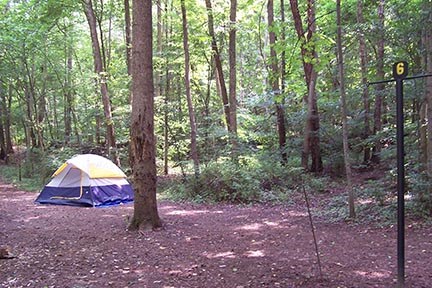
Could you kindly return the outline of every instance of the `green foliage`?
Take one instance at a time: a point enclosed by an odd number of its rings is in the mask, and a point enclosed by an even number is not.
[[[45,183],[42,183],[40,178],[35,175],[29,175],[32,177],[21,177],[21,181],[19,180],[19,176],[22,171],[20,171],[21,167],[15,166],[10,166],[0,165],[0,173],[2,180],[13,185],[19,189],[26,191],[33,192],[37,192],[41,190]]]
[[[161,194],[173,200],[186,199],[198,202],[224,202],[239,203],[272,202],[285,203],[291,201],[291,195],[299,184],[299,179],[300,172],[295,169],[289,169],[281,165],[277,156],[273,155],[263,154],[256,157],[241,157],[234,161],[228,158],[221,158],[217,161],[212,161],[205,166],[198,177],[192,176],[187,176],[164,185]]]

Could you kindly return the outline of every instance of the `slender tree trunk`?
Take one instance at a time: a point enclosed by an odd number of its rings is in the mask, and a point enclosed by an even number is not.
[[[432,114],[432,78],[427,76],[426,81],[426,96],[425,94],[427,121],[427,145],[426,149],[427,155],[426,160],[427,158],[426,172],[427,170],[428,183],[431,183],[432,179]],[[425,26],[425,34],[424,39],[426,54],[426,69],[427,73],[432,73],[432,33],[431,29],[432,21],[432,12],[429,7],[428,13],[427,22]],[[428,209],[432,210],[432,185],[429,184],[427,191],[427,197],[424,197],[426,202],[427,203],[423,203]]]
[[[163,29],[162,20],[162,13],[161,0],[157,0],[156,4],[157,14],[157,43],[156,41],[157,55],[158,57],[162,57],[162,53],[163,49],[162,42]],[[155,72],[155,97],[158,98],[162,93],[163,86],[162,85],[162,71],[156,67]]]
[[[428,155],[427,149],[428,145],[427,132],[428,125],[427,124],[427,109],[428,105],[426,100],[425,99],[421,102],[420,106],[419,115],[419,151],[419,163],[422,163],[423,168],[422,166],[423,171],[427,171]]]
[[[96,5],[95,3],[96,10],[100,13],[96,14],[94,9],[92,4],[92,11],[97,23],[96,25],[95,25],[97,29],[98,27],[99,33],[98,37],[100,38],[100,50],[102,62],[102,71],[106,72],[107,70],[107,57],[106,52],[107,52],[105,47],[106,45],[105,35],[103,31],[102,23],[104,14],[104,4],[103,0],[99,0],[99,5],[97,0],[95,0]]]
[[[5,155],[4,158],[6,161],[8,155],[14,153],[13,149],[11,137],[11,121],[10,116],[12,97],[12,86],[13,85],[9,84],[9,91],[4,90],[2,84],[0,84],[0,123],[2,126],[0,128],[2,135],[3,140],[1,140],[2,144],[2,149]],[[6,97],[6,93],[10,93],[7,95]]]
[[[305,133],[309,134],[309,148],[311,161],[310,170],[312,172],[322,172],[323,166],[320,149],[320,137],[319,135],[320,125],[318,108],[317,104],[318,102],[316,90],[316,84],[318,75],[314,68],[311,74],[308,95],[308,114],[307,119],[309,130],[306,130]]]
[[[237,75],[236,52],[236,39],[237,25],[236,21],[237,7],[237,0],[230,0],[230,19],[229,42],[229,103],[229,107],[231,131],[231,139],[232,149],[234,157],[236,157],[238,144],[237,141],[237,83]]]
[[[5,122],[4,122],[6,150],[7,154],[11,154],[14,153],[12,140],[11,127],[11,115],[10,115],[12,107],[13,87],[11,83],[9,83],[8,86],[8,97],[3,101],[5,105]]]
[[[168,97],[171,87],[170,82],[170,78],[169,65],[167,62],[166,69],[166,86],[164,100],[164,174],[167,175],[169,174],[168,156],[169,148],[169,111],[168,113],[169,97]]]
[[[67,64],[66,73],[64,99],[64,123],[65,127],[64,138],[64,142],[66,146],[69,145],[72,132],[72,113],[73,99],[72,92],[73,90],[71,81],[73,80],[71,75],[73,66],[72,57],[72,49],[71,44],[66,38],[67,44],[66,43]]]
[[[172,69],[169,57],[164,54],[165,62],[165,86],[160,82],[161,95],[164,95],[164,110],[163,108],[164,125],[164,174],[167,175],[169,174],[169,153],[170,143],[169,139],[170,134],[169,132],[170,128],[169,124],[169,101],[170,95],[175,94],[171,92],[172,88],[172,74],[171,69]],[[165,20],[160,30],[164,30],[165,38],[165,44],[166,46],[172,33],[172,26],[168,26],[168,20],[166,17]],[[172,11],[172,5],[170,6],[167,4],[165,9],[167,12],[167,14],[171,14],[168,10]],[[162,50],[162,45],[160,47]]]
[[[183,33],[183,44],[185,59],[185,75],[184,79],[186,91],[186,95],[188,110],[190,126],[191,132],[190,131],[191,145],[191,157],[194,164],[194,168],[195,176],[198,177],[200,172],[199,167],[199,160],[197,146],[197,130],[192,100],[190,84],[190,60],[189,53],[188,30],[188,25],[185,5],[185,1],[181,0],[182,21]]]
[[[384,0],[379,0],[378,11],[378,16],[379,20],[378,25],[377,55],[377,80],[383,80],[385,75],[384,70],[384,54],[385,52],[384,47],[385,43],[384,24]],[[374,112],[374,135],[375,135],[382,131],[382,118],[383,96],[385,88],[385,84],[376,84],[376,92]],[[373,154],[371,160],[375,163],[380,163],[381,143],[379,139],[375,142],[373,150]]]
[[[43,124],[46,117],[46,93],[47,73],[47,69],[45,63],[42,66],[42,77],[43,77],[41,90],[40,91],[39,96],[37,100],[37,109],[36,126],[38,146],[40,149],[44,150],[45,146],[44,137],[44,128]]]
[[[104,113],[106,124],[106,133],[108,153],[118,165],[120,164],[115,150],[116,146],[115,134],[114,125],[112,117],[111,106],[108,90],[106,70],[104,68],[103,58],[101,52],[97,31],[97,20],[94,13],[92,2],[91,0],[84,0],[84,8],[86,17],[89,25],[92,43],[92,47],[94,59],[94,65],[95,71],[98,75],[100,84],[100,90],[104,109]],[[112,148],[115,151],[111,151]]]
[[[304,169],[313,172],[321,172],[323,169],[320,148],[320,140],[319,131],[320,127],[316,88],[317,73],[313,64],[319,59],[315,49],[312,38],[316,30],[315,17],[315,1],[311,0],[308,0],[307,11],[307,20],[308,28],[306,32],[303,30],[302,21],[298,7],[298,0],[290,0],[291,10],[293,15],[294,23],[297,35],[301,42],[301,52],[306,84],[308,91],[305,101],[307,106],[307,116],[304,134],[304,139],[302,155],[302,165]],[[309,169],[309,156],[311,159],[311,164]]]
[[[225,81],[220,54],[216,40],[216,37],[214,29],[213,11],[212,10],[211,0],[205,0],[207,10],[209,34],[211,38],[212,48],[214,54],[215,66],[216,66],[218,83],[220,88],[220,94],[222,99],[224,110],[225,117],[227,124],[227,128],[228,132],[232,133],[232,127],[230,119],[230,107],[228,95],[226,87]]]
[[[280,103],[276,102],[277,116],[279,143],[279,147],[281,151],[282,160],[282,164],[286,165],[288,161],[288,156],[286,150],[286,130],[285,121],[286,123],[285,114],[285,109],[284,111],[285,103],[285,97],[286,87],[285,83],[286,71],[286,61],[285,50],[282,50],[281,57],[281,93],[282,97],[281,98]],[[285,30],[285,7],[284,0],[281,0],[280,3],[282,28],[281,37],[281,41],[284,45],[286,39]]]
[[[279,143],[279,147],[282,158],[282,164],[285,164],[287,161],[285,150],[286,139],[285,122],[284,112],[282,102],[284,102],[279,99],[281,96],[279,84],[279,78],[280,72],[278,68],[278,61],[276,51],[275,52],[276,36],[274,31],[272,28],[274,25],[274,5],[273,0],[268,0],[267,5],[268,19],[269,33],[270,55],[270,61],[271,71],[269,75],[269,81],[271,85],[276,104],[277,120],[278,135]]]
[[[360,30],[358,34],[359,44],[360,65],[361,73],[362,94],[364,114],[364,125],[363,140],[366,140],[370,135],[370,110],[369,91],[367,85],[368,82],[367,77],[367,67],[368,59],[364,34],[364,30],[362,26],[364,24],[363,11],[363,0],[358,0],[357,5],[357,22],[360,27]],[[363,162],[366,163],[371,159],[371,153],[370,148],[367,144],[363,149],[364,151]]]
[[[349,153],[348,130],[347,117],[348,111],[346,102],[345,81],[344,64],[342,46],[342,36],[341,13],[340,0],[336,0],[337,26],[337,52],[338,66],[339,78],[340,88],[339,86],[340,93],[342,121],[343,150],[346,176],[348,193],[349,215],[352,219],[356,217],[354,201],[355,196],[352,185],[352,179],[351,162]]]
[[[0,80],[0,160],[5,160],[7,157],[6,145],[5,138],[4,126],[6,115],[5,107],[6,107],[5,103],[4,102],[5,98],[3,94],[4,92],[2,83]]]
[[[101,134],[101,117],[98,112],[98,114],[95,117],[96,126],[95,129],[95,138],[96,144],[100,144],[102,143]]]
[[[125,14],[124,13],[125,19],[125,33],[126,53],[126,59],[127,71],[128,75],[131,75],[131,26],[130,7],[129,0],[124,0],[124,4]]]
[[[27,138],[27,148],[33,147],[37,147],[37,142],[35,133],[34,132],[34,119],[33,121],[34,113],[34,98],[27,82],[24,87],[24,91],[26,102],[26,116],[27,118],[24,124],[26,128],[27,134],[26,132]]]
[[[158,214],[156,195],[156,183],[157,179],[155,157],[156,147],[154,131],[154,95],[152,49],[152,1],[147,1],[133,0],[132,56],[132,84],[133,96],[131,122],[130,132],[131,136],[131,146],[130,161],[133,173],[133,180],[135,192],[134,207],[134,213],[129,228],[130,230],[147,229],[153,229],[161,226],[161,221]]]

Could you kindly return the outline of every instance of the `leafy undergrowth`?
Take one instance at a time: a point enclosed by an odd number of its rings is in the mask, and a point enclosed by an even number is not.
[[[383,175],[383,171],[378,170],[366,173],[359,173],[355,175],[356,181],[353,186],[355,197],[355,204],[356,218],[349,218],[348,195],[347,187],[342,183],[333,182],[334,186],[323,193],[318,193],[314,192],[312,198],[314,200],[315,206],[313,210],[314,216],[331,223],[343,222],[347,222],[355,224],[362,224],[371,225],[377,227],[389,227],[397,224],[397,189],[392,177]],[[404,197],[405,209],[405,217],[413,222],[428,224],[432,219],[428,213],[419,207],[418,203],[411,193],[407,192]]]
[[[302,169],[288,169],[282,166],[248,162],[236,163],[227,161],[206,166],[198,177],[177,175],[161,176],[158,181],[158,200],[168,200],[177,202],[210,203],[255,204],[253,203],[270,204],[296,205],[306,207],[303,191],[303,186],[310,198],[312,212],[314,216],[328,223],[344,222],[369,224],[380,227],[390,226],[396,224],[397,218],[397,205],[396,188],[394,177],[382,169],[356,174],[353,188],[356,196],[356,219],[349,218],[346,184],[342,179],[326,177],[302,173]],[[12,165],[0,165],[0,175],[3,180],[24,191],[39,192],[48,180],[37,173],[29,174],[24,170],[29,168]],[[405,200],[405,209],[407,217],[418,220],[419,224],[431,222],[430,214],[421,209],[412,194],[408,193]]]
[[[2,179],[6,182],[11,184],[18,189],[30,192],[35,192],[40,191],[44,184],[39,177],[26,177],[22,176],[22,172],[19,167],[12,166],[0,165],[0,174]],[[21,178],[20,176],[21,173]]]
[[[310,201],[313,216],[327,223],[338,223],[343,222],[355,224],[364,224],[379,227],[388,227],[397,224],[397,197],[396,187],[392,175],[382,170],[377,170],[355,174],[354,192],[356,197],[355,201],[356,219],[349,218],[348,199],[348,193],[346,183],[341,179],[304,174],[300,175],[297,171],[283,175],[267,174],[263,172],[249,172],[229,170],[231,173],[215,173],[220,170],[214,168],[204,171],[199,178],[175,176],[161,177],[159,183],[159,199],[181,202],[208,203],[218,203],[222,202],[242,204],[251,204],[255,203],[293,205],[306,208],[303,187],[306,191]],[[420,208],[414,198],[408,192],[405,201],[405,214],[408,219],[422,223],[428,223],[432,218]]]

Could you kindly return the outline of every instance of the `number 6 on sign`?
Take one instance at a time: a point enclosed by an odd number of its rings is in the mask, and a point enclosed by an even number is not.
[[[405,61],[401,61],[396,63],[393,65],[393,77],[396,79],[403,79],[407,76],[408,72],[408,63]]]

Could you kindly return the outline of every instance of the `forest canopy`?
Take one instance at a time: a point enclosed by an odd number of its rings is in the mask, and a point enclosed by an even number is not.
[[[432,73],[432,7],[427,0],[399,1],[342,0],[339,22],[337,18],[336,1],[262,1],[240,0],[223,1],[157,0],[153,2],[153,64],[157,166],[159,175],[177,174],[184,180],[177,183],[176,193],[191,198],[242,202],[275,200],[285,201],[305,170],[310,172],[307,177],[317,190],[325,190],[319,176],[344,177],[349,166],[353,173],[378,169],[391,172],[380,182],[361,190],[381,204],[394,196],[395,142],[396,129],[394,84],[368,86],[369,82],[392,78],[392,64],[399,60],[408,61],[411,75]],[[26,176],[38,174],[45,180],[58,165],[75,153],[94,153],[108,156],[128,171],[132,93],[131,88],[131,3],[127,0],[56,0],[2,0],[0,20],[0,159],[22,164]],[[405,81],[406,162],[408,191],[421,211],[431,211],[432,140],[432,78]],[[338,40],[342,48],[338,56]]]

